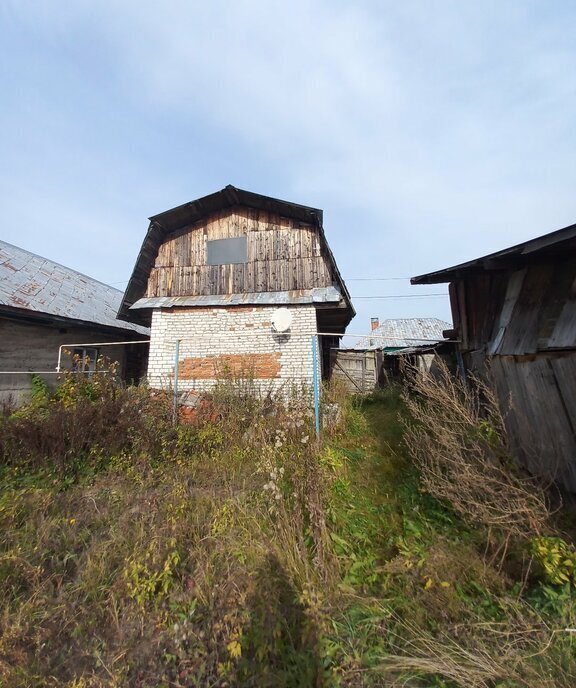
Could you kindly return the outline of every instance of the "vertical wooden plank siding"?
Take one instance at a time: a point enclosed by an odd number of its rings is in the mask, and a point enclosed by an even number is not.
[[[155,263],[149,277],[146,296],[150,297],[165,296],[186,296],[295,290],[331,286],[333,278],[329,263],[322,254],[320,238],[315,228],[266,211],[243,208],[215,212],[205,220],[173,233],[160,247]],[[213,266],[207,265],[206,241],[247,235],[247,263]]]
[[[493,378],[505,415],[507,428],[512,447],[522,464],[533,474],[559,481],[571,490],[576,490],[576,440],[567,411],[569,400],[558,382],[551,360],[546,355],[533,360],[523,360],[510,356],[498,356],[493,359],[491,369]]]

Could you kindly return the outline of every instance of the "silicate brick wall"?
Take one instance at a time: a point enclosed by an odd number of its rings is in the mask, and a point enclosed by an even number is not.
[[[173,386],[176,341],[180,339],[178,390],[207,390],[215,384],[217,378],[229,372],[236,377],[251,377],[264,382],[266,388],[297,384],[311,385],[313,380],[312,335],[317,332],[316,310],[313,305],[289,306],[293,322],[288,333],[274,334],[270,326],[276,306],[154,309],[152,317],[148,378],[149,384],[155,388],[167,388]]]

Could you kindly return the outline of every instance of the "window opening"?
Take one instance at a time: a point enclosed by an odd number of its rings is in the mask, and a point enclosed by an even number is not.
[[[247,263],[247,240],[246,236],[215,240],[207,240],[207,265],[216,265],[240,263]]]
[[[78,347],[73,349],[73,357],[74,367],[76,371],[92,373],[95,372],[99,354],[99,350],[96,348],[82,348]]]

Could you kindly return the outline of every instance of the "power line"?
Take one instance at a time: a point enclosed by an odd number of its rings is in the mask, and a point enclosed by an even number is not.
[[[372,277],[352,278],[346,277],[344,281],[395,281],[400,280],[402,281],[412,279],[409,277],[394,277],[382,278]]]
[[[386,278],[376,277],[370,277],[352,278],[348,277],[343,279],[348,282],[353,281],[403,281],[411,279],[411,277],[390,277]],[[110,285],[121,284],[126,284],[130,280],[121,280],[123,281],[109,282]]]
[[[431,298],[446,297],[449,295],[446,293],[432,293],[434,294],[412,295],[400,295],[378,296],[351,296],[352,300],[363,299],[394,299]]]

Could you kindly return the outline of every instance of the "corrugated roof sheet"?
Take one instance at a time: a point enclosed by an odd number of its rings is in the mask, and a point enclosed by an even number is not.
[[[219,295],[183,296],[169,297],[143,297],[130,307],[135,310],[139,309],[200,306],[267,305],[280,305],[318,303],[339,303],[341,296],[340,292],[335,286],[331,287],[277,292],[265,292]]]
[[[444,341],[443,331],[453,328],[451,324],[436,318],[412,318],[408,319],[393,319],[383,320],[379,326],[368,335],[357,342],[354,348],[361,349],[399,348],[420,346],[436,342]]]
[[[123,296],[122,292],[85,275],[47,259],[0,240],[0,306],[23,310],[86,322],[119,329],[133,331],[147,336],[150,331],[146,328],[118,320],[116,315]]]

